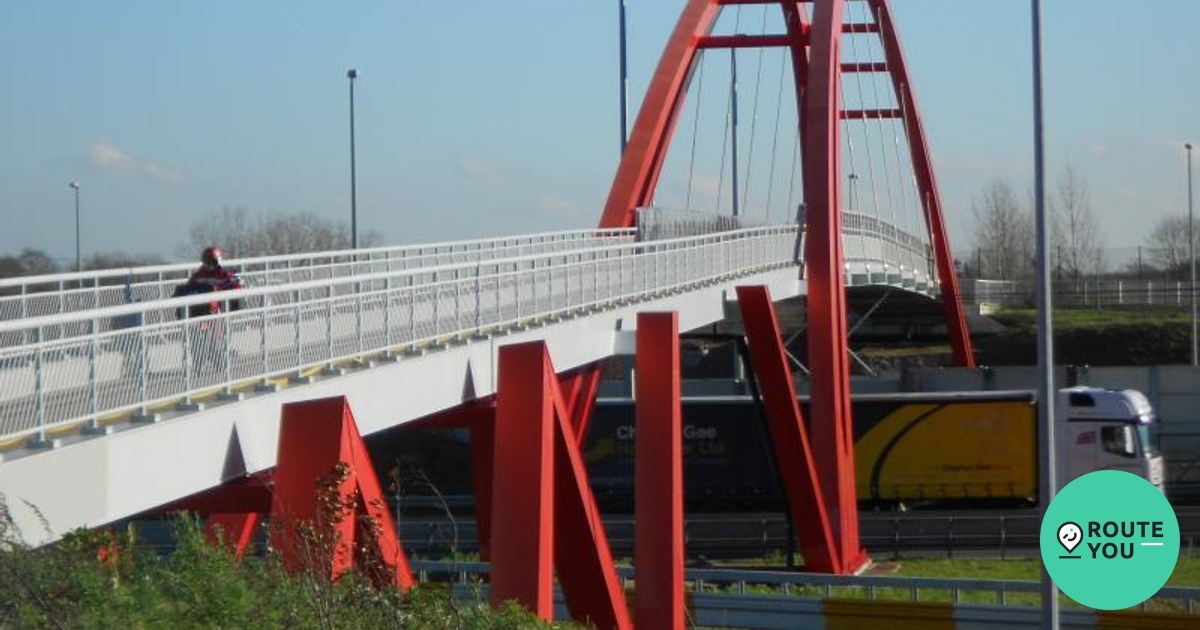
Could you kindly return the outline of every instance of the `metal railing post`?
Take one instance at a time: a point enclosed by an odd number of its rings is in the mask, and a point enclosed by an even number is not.
[[[145,324],[143,319],[142,325],[139,329],[139,350],[138,383],[139,389],[140,415],[144,416],[148,415],[146,406],[148,398],[148,351]]]
[[[475,269],[475,327],[477,336],[482,336],[482,321],[481,317],[482,303],[481,268],[481,263],[477,261]]]
[[[233,361],[231,337],[233,333],[233,317],[232,313],[226,313],[223,319],[221,331],[223,342],[223,359],[225,387],[223,389],[223,394],[228,397],[233,395],[232,385],[233,377],[232,367]]]
[[[261,386],[266,387],[266,376],[268,370],[267,324],[266,312],[265,306],[260,312],[259,316],[260,336],[260,346],[259,350],[260,358],[260,374],[262,378]]]
[[[35,367],[35,410],[38,426],[38,435],[35,442],[30,443],[30,447],[46,447],[51,445],[47,440],[46,427],[46,415],[44,363],[42,340],[44,336],[43,329],[39,327],[34,330],[34,342],[37,346],[34,357]]]

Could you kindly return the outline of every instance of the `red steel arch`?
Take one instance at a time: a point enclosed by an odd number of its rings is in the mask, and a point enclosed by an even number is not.
[[[812,372],[813,448],[843,570],[851,570],[866,560],[858,541],[849,390],[844,263],[841,233],[841,166],[839,156],[843,115],[884,115],[878,112],[842,112],[840,85],[842,71],[885,71],[891,76],[901,111],[889,113],[903,117],[926,223],[934,250],[945,316],[956,364],[973,367],[974,358],[926,138],[888,0],[867,0],[875,21],[870,24],[843,24],[845,0],[815,0],[810,21],[804,3],[793,0],[689,0],[663,53],[644,100],[613,183],[600,224],[604,228],[634,226],[637,208],[650,205],[686,96],[698,51],[709,48],[788,46],[791,52],[800,125],[807,245],[804,254],[808,282],[809,354]],[[740,35],[713,37],[711,31],[722,6],[779,4],[787,33],[761,36]],[[866,64],[857,68],[843,68],[840,51],[843,32],[878,33],[886,56],[882,64]]]

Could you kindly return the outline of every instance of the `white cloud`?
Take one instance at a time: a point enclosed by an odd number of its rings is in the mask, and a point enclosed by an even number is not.
[[[580,209],[572,203],[564,199],[558,197],[543,195],[538,198],[537,203],[539,209],[547,213],[577,216],[580,214]]]
[[[468,159],[458,162],[458,169],[461,174],[480,183],[495,186],[503,184],[507,181],[507,177],[499,170],[490,166],[475,160]]]
[[[129,153],[113,145],[103,142],[98,142],[92,147],[88,154],[89,162],[99,169],[122,173],[129,173],[143,175],[156,181],[174,184],[181,183],[184,179],[183,173],[177,169],[169,168],[156,161],[136,159]]]

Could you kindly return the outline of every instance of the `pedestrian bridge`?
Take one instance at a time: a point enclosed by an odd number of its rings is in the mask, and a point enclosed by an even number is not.
[[[0,488],[22,536],[31,543],[50,541],[75,528],[100,525],[125,518],[274,466],[281,404],[341,394],[348,397],[364,435],[386,429],[495,393],[497,348],[510,343],[546,341],[557,370],[566,371],[632,350],[636,312],[677,310],[682,331],[724,320],[736,285],[767,285],[776,301],[806,294],[799,224],[747,226],[732,220],[643,208],[636,228],[578,231],[415,246],[257,258],[229,262],[242,271],[249,288],[218,294],[222,301],[240,300],[240,310],[189,320],[186,306],[213,301],[213,295],[168,298],[190,269],[190,264],[6,280],[0,286],[0,417]],[[925,240],[872,217],[843,213],[847,286],[888,285],[932,296],[938,291],[931,251]]]

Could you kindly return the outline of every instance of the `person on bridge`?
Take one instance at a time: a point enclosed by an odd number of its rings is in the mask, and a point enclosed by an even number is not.
[[[223,262],[226,253],[217,246],[208,246],[201,251],[201,266],[191,275],[186,283],[177,287],[172,297],[176,297],[206,293],[214,293],[244,288],[241,276],[237,271],[224,267]],[[224,339],[229,323],[226,319],[218,321],[200,321],[193,328],[191,348],[193,373],[198,374],[207,368],[223,371],[229,358],[224,354]],[[226,310],[232,312],[241,309],[241,300],[215,300],[211,302],[190,305],[186,314],[189,319],[214,315]],[[179,308],[176,316],[183,317],[183,309]]]
[[[201,251],[201,266],[192,274],[187,282],[176,289],[174,297],[238,289],[243,288],[242,278],[237,271],[225,268],[222,263],[226,252],[215,246],[208,246]],[[212,303],[191,305],[188,311],[189,317],[209,315],[221,312],[223,301],[215,299]],[[235,311],[241,308],[240,300],[229,300],[228,311]]]

